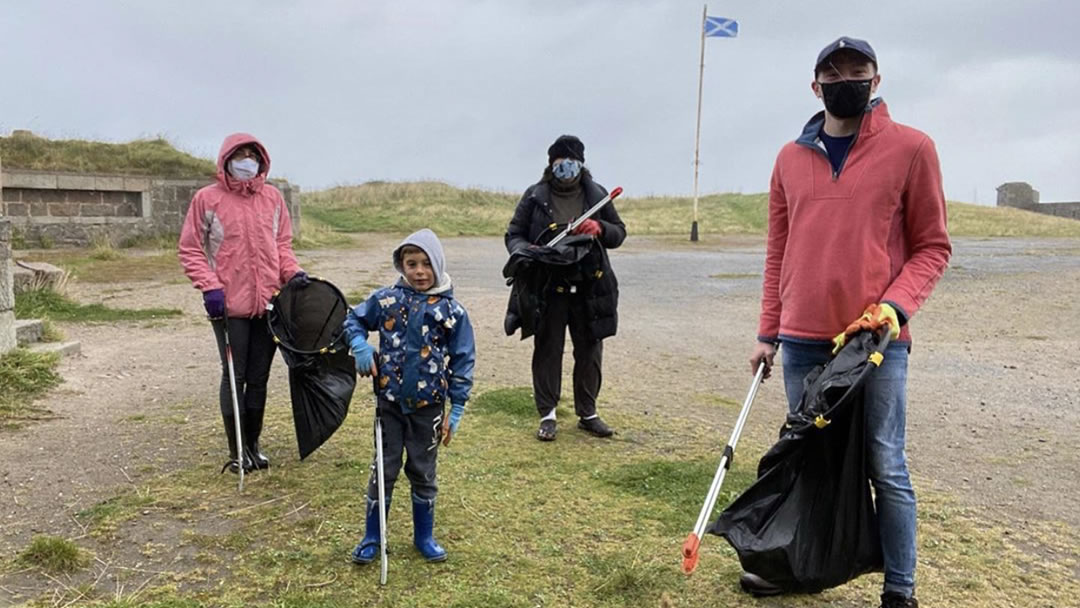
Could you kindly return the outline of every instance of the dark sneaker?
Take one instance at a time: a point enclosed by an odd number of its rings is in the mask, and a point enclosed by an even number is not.
[[[918,608],[918,601],[913,597],[906,597],[897,593],[890,592],[881,595],[881,608]]]
[[[578,423],[578,428],[597,437],[607,438],[613,435],[615,432],[598,417],[594,417],[589,419],[580,419]]]
[[[547,419],[541,421],[537,434],[537,439],[541,441],[554,441],[556,437],[557,428],[555,419]]]
[[[757,597],[775,596],[784,592],[782,588],[750,572],[744,572],[741,576],[739,582],[741,587],[745,592]]]

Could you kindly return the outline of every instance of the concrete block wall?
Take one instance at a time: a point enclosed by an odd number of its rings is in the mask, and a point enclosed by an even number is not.
[[[178,234],[191,200],[197,190],[211,182],[207,179],[181,179],[135,176],[78,174],[16,170],[0,173],[0,214],[11,218],[18,243],[24,246],[84,246],[101,241],[117,244],[140,237]],[[273,185],[281,191],[294,219],[294,233],[299,235],[300,217],[299,188],[284,181],[273,181]]]

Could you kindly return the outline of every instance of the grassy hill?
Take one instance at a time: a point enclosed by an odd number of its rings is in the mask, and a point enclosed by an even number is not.
[[[304,221],[313,220],[337,232],[387,232],[404,233],[426,226],[444,235],[499,235],[503,233],[520,195],[475,189],[462,189],[437,182],[371,182],[360,185],[340,187],[303,194]],[[950,201],[948,208],[950,233],[955,236],[1021,236],[1080,237],[1080,221],[1058,218],[1016,209],[988,207]],[[767,224],[767,194],[711,194],[699,199],[699,229],[704,234],[764,235]],[[692,213],[692,199],[688,197],[619,198],[616,205],[631,234],[688,234]]]
[[[139,140],[126,143],[109,143],[79,140],[52,140],[30,134],[18,134],[8,137],[0,137],[0,161],[5,169],[18,169],[88,173],[113,173],[175,177],[212,177],[216,172],[215,162],[193,156],[177,149],[163,138]]]

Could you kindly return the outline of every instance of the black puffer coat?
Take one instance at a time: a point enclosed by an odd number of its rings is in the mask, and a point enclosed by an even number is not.
[[[626,238],[626,229],[613,204],[608,203],[592,216],[602,226],[602,233],[589,253],[572,269],[554,268],[549,285],[563,283],[576,284],[587,309],[591,338],[598,340],[615,335],[617,330],[618,283],[610,264],[606,249],[618,248]],[[519,202],[505,235],[505,242],[508,254],[533,244],[544,245],[564,227],[555,225],[551,208],[551,184],[545,180],[528,188]],[[592,180],[591,175],[586,171],[580,178],[586,201],[582,213],[608,195],[607,191]],[[545,294],[538,294],[540,306],[538,318],[542,323]],[[535,332],[535,327],[522,327],[523,338]]]

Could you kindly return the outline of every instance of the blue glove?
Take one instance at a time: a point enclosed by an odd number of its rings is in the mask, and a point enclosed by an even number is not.
[[[295,273],[292,278],[288,281],[288,285],[297,288],[303,288],[307,286],[311,283],[311,278],[302,270]]]
[[[210,319],[215,320],[225,317],[225,292],[221,289],[212,289],[203,293],[204,301],[204,306]]]
[[[451,407],[449,420],[451,433],[456,434],[465,410],[464,404],[452,404]]]
[[[356,370],[363,376],[367,376],[371,375],[371,369],[373,365],[374,348],[370,346],[364,338],[357,335],[350,344],[355,361]]]

